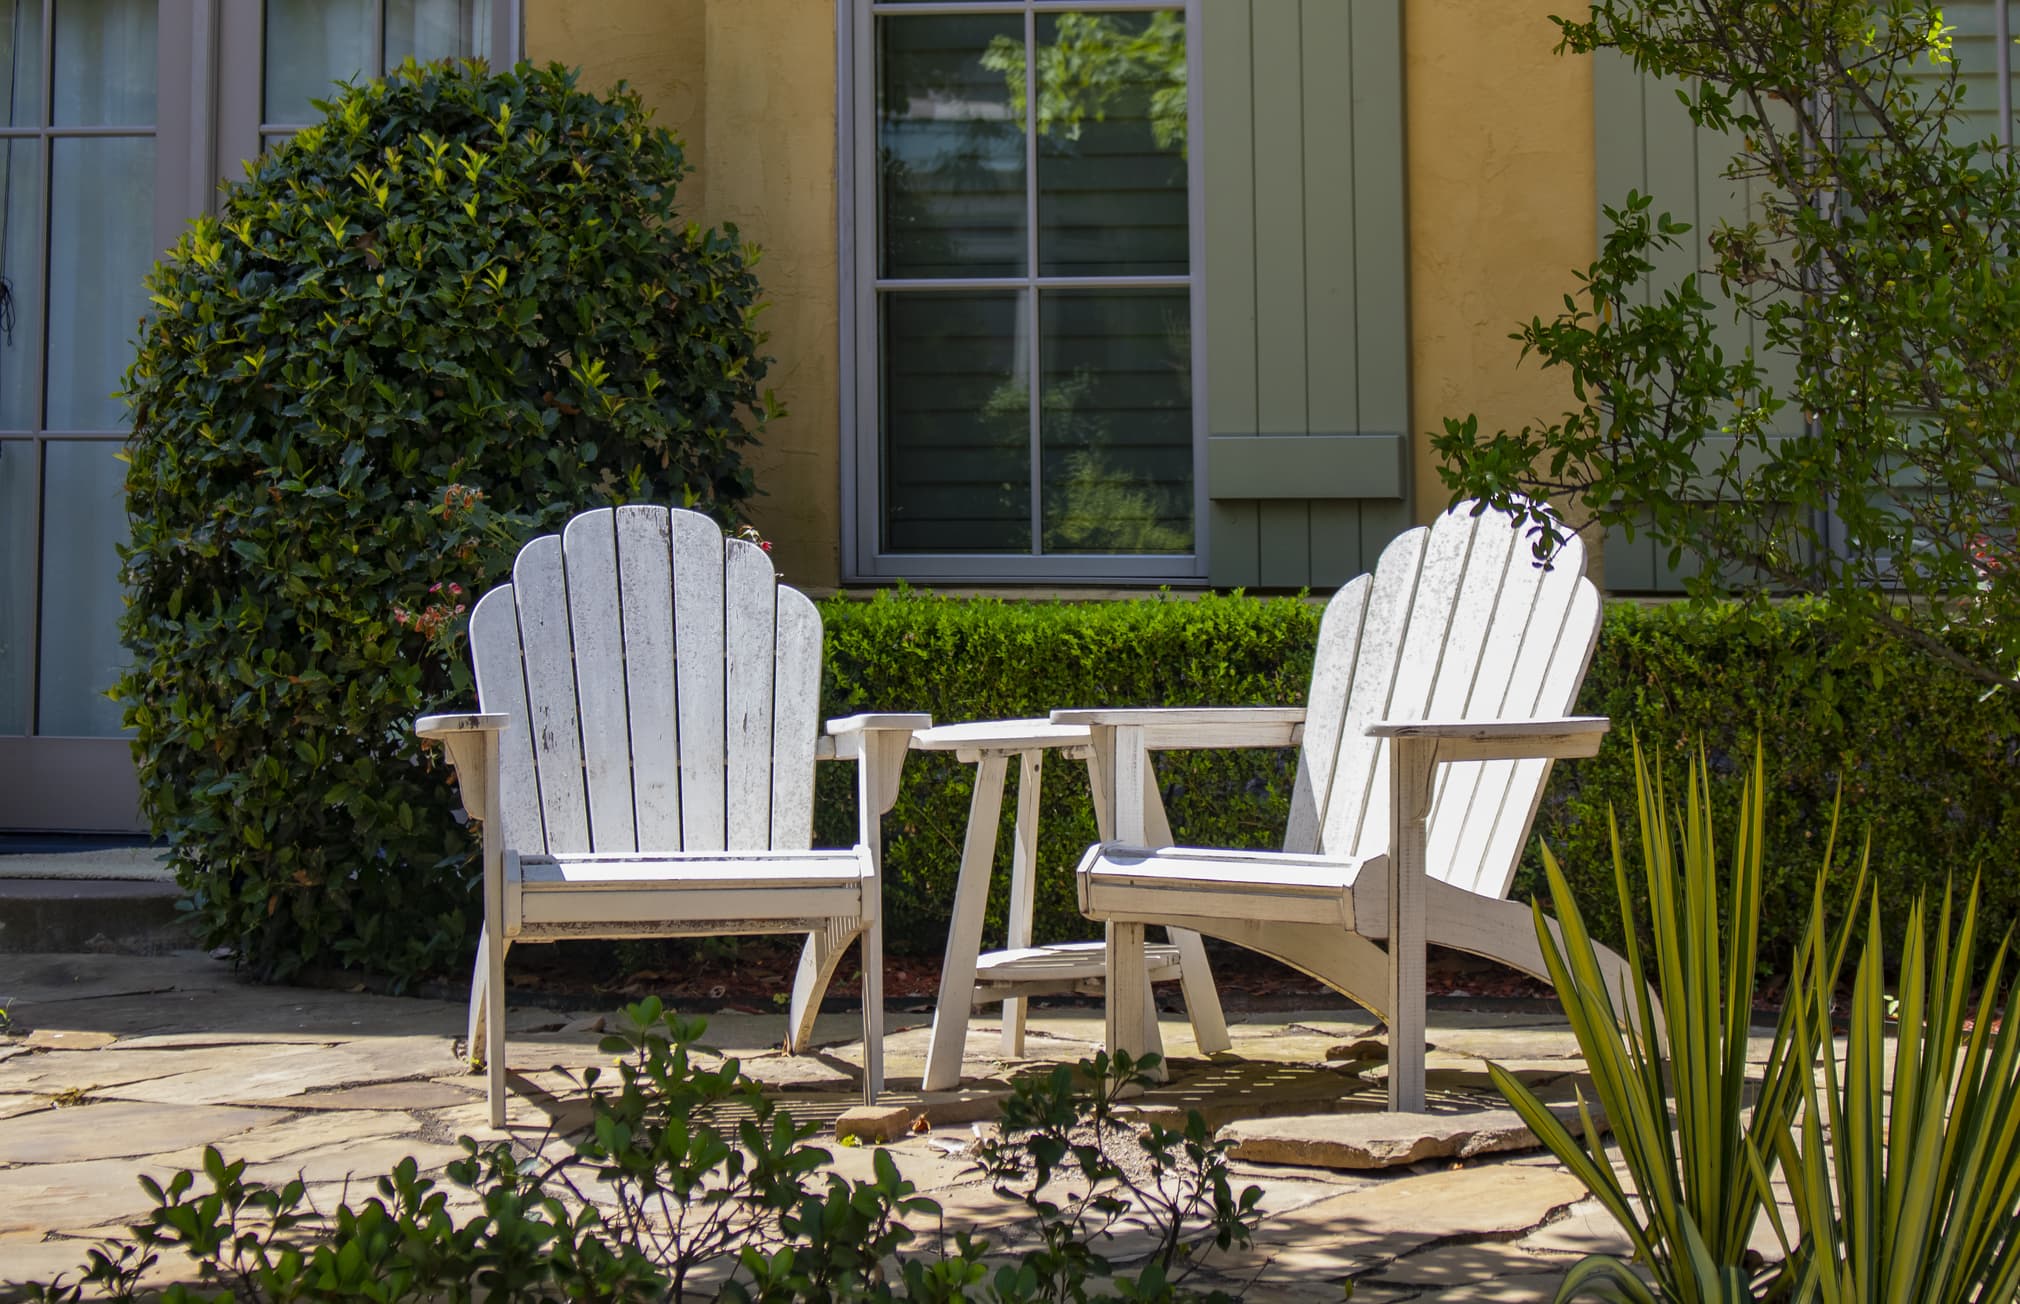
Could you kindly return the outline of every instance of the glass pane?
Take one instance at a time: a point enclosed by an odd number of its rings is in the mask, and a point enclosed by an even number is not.
[[[1189,300],[1185,289],[1096,292],[1060,291],[1041,295],[1043,536],[1046,553],[1183,553],[1193,545],[1193,437]]]
[[[5,159],[0,181],[6,192],[0,205],[0,300],[0,428],[23,431],[37,427],[40,404],[37,384],[40,377],[41,274],[42,262],[39,253],[41,194],[40,143],[32,140],[0,141],[0,159]]]
[[[33,569],[36,563],[35,528],[36,448],[29,440],[0,440],[0,734],[23,734],[27,732],[31,686],[34,620],[33,599]]]
[[[454,57],[467,57],[474,53],[474,23],[477,4],[472,0],[389,0],[386,10],[385,67],[394,68],[410,57],[422,62]]]
[[[1038,20],[1038,160],[1039,270],[1041,275],[1185,275],[1189,265],[1186,37],[1183,16],[1172,12],[1114,14],[1049,13]]]
[[[274,123],[308,123],[320,117],[310,101],[332,97],[334,82],[354,80],[364,74],[371,64],[376,5],[370,0],[267,0],[265,12],[264,120]]]
[[[121,707],[103,696],[128,662],[116,629],[123,605],[116,546],[128,538],[121,445],[116,442],[51,441],[46,447],[43,529],[43,590],[63,599],[42,604],[38,733],[45,735],[100,737],[119,735]]]
[[[879,160],[882,274],[888,277],[963,277],[1023,275],[1027,266],[1025,139],[1019,112],[1023,95],[1023,22],[1017,15],[880,19],[877,147]]]
[[[130,360],[139,320],[146,307],[144,278],[154,259],[152,228],[155,141],[147,138],[62,138],[52,142],[47,393],[47,424],[57,430],[119,430],[127,424],[124,404],[113,395]]]
[[[0,0],[0,77],[6,84],[0,87],[0,110],[5,116],[0,125],[11,126],[41,125],[41,0]]]
[[[156,0],[58,0],[55,18],[53,93],[53,120],[60,125],[152,125],[156,119]]]
[[[1024,293],[1005,292],[895,294],[884,299],[881,346],[885,545],[891,551],[970,552],[1030,552],[1030,427]]]

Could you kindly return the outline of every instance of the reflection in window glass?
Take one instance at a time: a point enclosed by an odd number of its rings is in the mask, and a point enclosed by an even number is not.
[[[120,735],[121,707],[104,696],[129,661],[119,642],[117,624],[122,608],[117,547],[128,539],[121,446],[116,441],[51,441],[47,444],[43,509],[43,589],[64,595],[62,601],[43,603],[37,721],[39,735],[107,737]]]
[[[1029,551],[1031,547],[1028,361],[1024,347],[1025,296],[1020,292],[937,292],[888,296],[883,305],[882,375],[886,546],[891,551]]]
[[[1182,15],[1172,12],[1111,14],[1066,13],[1040,16],[1037,27],[1039,273],[1043,275],[1185,275],[1189,264],[1186,40]],[[1020,52],[1011,73],[1021,85],[1025,75]]]
[[[478,37],[488,25],[488,5],[476,0],[389,0],[386,6],[385,67],[395,68],[409,58],[424,62],[450,57],[463,58],[481,52]]]
[[[1043,543],[1046,553],[1186,553],[1193,544],[1193,455],[1189,302],[1186,290],[1045,291],[1040,298],[1040,337],[1043,343],[1041,411]]]
[[[40,141],[12,139],[0,142],[0,184],[6,188],[0,203],[0,326],[0,428],[17,431],[31,430],[38,424],[41,303],[39,240],[41,197]]]
[[[0,0],[0,77],[6,81],[0,88],[0,111],[6,115],[0,125],[12,127],[41,125],[41,0]]]
[[[153,125],[156,117],[156,0],[58,0],[55,12],[53,91],[53,122],[59,125]]]
[[[125,408],[116,395],[146,303],[144,277],[152,262],[152,222],[155,143],[150,137],[78,137],[52,140],[49,266],[50,282],[62,291],[50,297],[46,409],[48,428],[59,430],[117,430],[126,424]]]
[[[34,617],[33,600],[33,568],[36,563],[35,532],[36,447],[30,440],[0,440],[0,735],[25,733],[28,729],[32,671]]]
[[[1023,275],[1027,267],[1025,132],[1014,111],[1003,71],[990,65],[1007,41],[1021,61],[1023,20],[1017,15],[884,19],[880,21],[876,136],[880,187],[879,206],[882,241],[882,275],[893,278]]]
[[[310,102],[332,97],[334,82],[354,80],[371,66],[377,5],[370,0],[266,0],[263,115],[267,122],[306,123],[320,116]]]

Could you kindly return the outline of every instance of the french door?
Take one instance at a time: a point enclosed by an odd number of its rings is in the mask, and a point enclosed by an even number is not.
[[[240,163],[311,120],[336,81],[379,72],[404,60],[476,54],[506,63],[519,53],[517,0],[0,0],[0,829],[127,831],[140,828],[137,784],[118,705],[104,695],[126,664],[116,629],[121,604],[116,547],[127,537],[121,453],[127,418],[117,393],[145,307],[144,274],[189,219],[215,204],[217,178],[241,176]]]

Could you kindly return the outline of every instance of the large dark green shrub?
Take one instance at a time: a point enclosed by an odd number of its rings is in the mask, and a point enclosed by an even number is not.
[[[197,220],[148,280],[155,309],[126,382],[133,413],[125,639],[135,663],[116,689],[135,734],[146,816],[172,843],[174,865],[210,941],[231,945],[257,973],[282,976],[310,963],[363,963],[400,975],[454,964],[470,945],[472,841],[454,822],[444,766],[418,752],[407,722],[468,682],[455,619],[463,598],[501,576],[517,541],[598,502],[642,499],[692,505],[729,519],[753,488],[740,454],[769,412],[751,252],[734,235],[683,223],[673,207],[683,151],[627,90],[598,100],[559,67],[494,74],[468,63],[404,68],[382,81],[343,90],[314,124],[252,166],[215,217]]]
[[[1827,605],[1803,603],[1766,609],[1612,606],[1577,709],[1612,716],[1616,732],[1598,757],[1556,767],[1534,830],[1552,845],[1605,940],[1618,941],[1617,916],[1598,907],[1613,895],[1607,807],[1623,812],[1630,839],[1636,788],[1629,733],[1674,776],[1702,746],[1721,812],[1729,810],[1757,735],[1764,735],[1778,784],[1766,812],[1764,963],[1784,972],[1805,919],[1841,776],[1848,824],[1838,846],[1855,851],[1869,833],[1882,900],[1904,900],[1982,866],[1987,928],[2020,920],[2020,716],[2009,694],[1983,698],[1981,686],[1897,641],[1848,639]],[[1289,599],[1218,598],[1101,603],[1010,603],[889,594],[867,603],[836,599],[824,604],[829,650],[826,709],[833,713],[872,708],[931,710],[940,721],[1041,714],[1051,707],[1090,704],[1301,704],[1320,609]],[[887,828],[887,905],[892,950],[934,955],[943,946],[973,770],[944,756],[913,755]],[[1157,765],[1178,835],[1210,845],[1274,845],[1282,835],[1293,756],[1287,752],[1162,754]],[[1074,907],[1069,871],[1095,834],[1083,766],[1054,760],[1045,770],[1037,926],[1041,940],[1093,935]],[[845,774],[823,776],[822,836],[846,841],[851,817]],[[1001,929],[1015,782],[1006,798],[990,927]],[[1526,900],[1543,886],[1534,838],[1513,895]]]

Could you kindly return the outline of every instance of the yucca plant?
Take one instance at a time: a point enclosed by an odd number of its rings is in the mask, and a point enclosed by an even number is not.
[[[1793,993],[1778,1024],[1762,1080],[1750,1094],[1747,1071],[1761,898],[1765,787],[1760,754],[1743,788],[1724,872],[1703,759],[1692,764],[1682,809],[1673,825],[1660,777],[1651,773],[1637,743],[1635,750],[1641,866],[1632,878],[1616,822],[1610,829],[1628,976],[1623,990],[1611,990],[1567,879],[1546,847],[1543,857],[1558,925],[1535,906],[1536,925],[1549,970],[1587,1064],[1629,1181],[1623,1185],[1587,1105],[1581,1100],[1582,1141],[1512,1075],[1490,1064],[1495,1083],[1535,1134],[1578,1176],[1627,1232],[1643,1276],[1612,1256],[1591,1256],[1568,1273],[1558,1296],[1697,1303],[1750,1299],[1774,1287],[1781,1270],[1765,1267],[1748,1246],[1763,1208],[1772,1206],[1771,1174],[1802,1099],[1818,1017],[1812,988]],[[1827,992],[1843,953],[1843,938],[1823,941],[1820,878],[1817,905],[1801,953]],[[1647,901],[1653,953],[1645,957],[1637,937],[1636,902]]]
[[[1813,1074],[1803,1074],[1801,1124],[1774,1138],[1801,1234],[1792,1247],[1778,1217],[1775,1226],[1787,1252],[1794,1298],[1829,1304],[1932,1304],[2013,1300],[2020,1289],[2020,1034],[1998,1001],[2011,935],[1997,945],[1977,1001],[1969,994],[1978,927],[1978,890],[1975,882],[1958,918],[1945,892],[1932,947],[1927,942],[1925,903],[1918,900],[1909,918],[1893,1001],[1884,992],[1885,959],[1876,898],[1854,984],[1841,1069],[1834,1040]],[[1813,962],[1799,972],[1809,999],[1792,1002],[1801,1021],[1823,1007],[1835,988],[1835,974]],[[1892,1064],[1885,1055],[1890,1010],[1898,1027]],[[1798,1041],[1809,1043],[1808,1028],[1798,1026]]]

